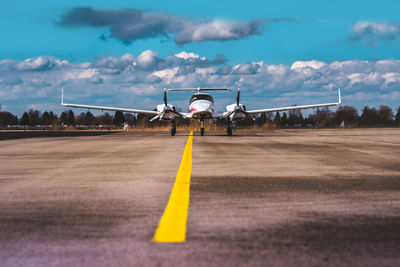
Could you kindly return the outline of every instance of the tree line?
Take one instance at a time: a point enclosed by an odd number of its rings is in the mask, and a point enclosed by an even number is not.
[[[273,119],[274,123],[283,127],[304,126],[317,126],[321,127],[344,126],[400,126],[400,106],[397,110],[396,116],[394,115],[392,109],[382,104],[379,108],[372,108],[365,106],[362,110],[361,116],[358,114],[357,109],[351,106],[340,106],[336,112],[331,112],[328,108],[318,109],[313,113],[304,118],[299,110],[295,111],[290,111],[288,114],[284,113],[281,117],[278,112]]]
[[[241,126],[250,126],[255,124],[259,126],[269,123],[274,124],[278,127],[327,127],[344,126],[348,127],[361,126],[400,126],[400,106],[398,107],[396,115],[395,115],[390,107],[382,105],[378,108],[371,108],[368,106],[364,106],[360,115],[355,107],[351,106],[340,106],[334,113],[328,109],[330,108],[316,109],[307,116],[303,116],[301,110],[295,110],[286,112],[264,113],[257,117],[255,121],[249,118],[237,124]],[[221,121],[218,123],[222,124],[225,122]]]
[[[132,114],[124,114],[121,112],[117,112],[113,115],[111,115],[107,112],[98,116],[93,115],[90,111],[80,113],[79,115],[75,115],[72,110],[66,110],[59,116],[51,111],[46,111],[42,113],[38,110],[31,109],[27,112],[24,112],[22,116],[19,118],[15,115],[9,112],[0,112],[0,126],[4,127],[7,126],[28,126],[32,127],[43,126],[97,126],[101,125],[112,126],[120,126],[126,122],[133,126],[136,122],[136,117]]]
[[[346,126],[400,126],[400,106],[395,115],[390,107],[382,105],[378,108],[372,108],[365,106],[362,111],[360,116],[357,109],[351,106],[340,106],[335,113],[326,108],[313,110],[315,111],[304,118],[300,110],[296,110],[287,112],[268,113],[264,113],[257,117],[255,121],[249,118],[237,124],[244,126],[250,126],[255,124],[260,126],[270,122],[278,127],[323,127]],[[136,116],[130,113],[124,113],[117,111],[112,115],[107,112],[97,116],[93,115],[90,111],[82,112],[76,116],[72,110],[66,110],[59,116],[51,111],[46,111],[42,113],[38,110],[31,109],[27,112],[24,112],[20,118],[12,113],[4,111],[0,113],[0,127],[13,126],[28,126],[32,127],[43,126],[51,127],[64,126],[69,126],[73,127],[80,126],[88,126],[97,127],[102,125],[107,126],[120,127],[125,123],[131,126],[138,126],[144,128],[153,126],[166,125],[166,122],[161,122],[149,123],[150,117],[142,114]],[[189,125],[191,120],[185,119],[180,119],[177,125]],[[224,124],[225,120],[217,120],[217,124]]]

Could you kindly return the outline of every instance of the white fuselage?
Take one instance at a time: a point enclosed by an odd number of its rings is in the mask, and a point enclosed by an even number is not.
[[[195,100],[189,104],[189,113],[192,118],[197,119],[209,119],[213,118],[214,108],[214,103],[211,101],[203,99],[198,99],[200,100]]]

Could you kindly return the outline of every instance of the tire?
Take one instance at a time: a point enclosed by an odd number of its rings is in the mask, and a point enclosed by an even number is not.
[[[201,134],[201,136],[204,136],[204,131],[205,133],[204,128],[201,128],[201,132],[200,130]]]
[[[227,134],[228,136],[232,136],[232,128],[231,127],[227,127]]]
[[[171,136],[175,136],[176,132],[176,128],[175,127],[171,129]]]

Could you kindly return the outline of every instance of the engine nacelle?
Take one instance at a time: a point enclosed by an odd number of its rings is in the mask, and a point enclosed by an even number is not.
[[[164,104],[160,104],[158,105],[157,106],[157,110],[158,112],[169,111],[174,111],[176,110],[174,105],[170,104],[166,105]]]
[[[174,120],[177,116],[175,112],[176,110],[175,106],[174,106],[171,104],[166,104],[168,105],[163,104],[159,104],[158,106],[157,104],[157,111],[161,113],[158,117],[158,120],[161,121],[169,121]]]
[[[235,112],[229,115],[230,121],[240,121],[246,119],[246,115],[247,116],[243,111],[238,111],[236,112]]]
[[[242,104],[239,103],[239,105],[235,104],[233,104],[226,106],[227,113],[228,112],[241,111],[239,110],[245,111],[246,109],[246,107]]]
[[[233,104],[226,106],[226,108],[227,112],[231,112],[231,114],[229,116],[230,121],[237,121],[244,120],[246,117],[246,112],[245,114],[246,107],[242,104],[239,103],[239,105],[235,104]]]

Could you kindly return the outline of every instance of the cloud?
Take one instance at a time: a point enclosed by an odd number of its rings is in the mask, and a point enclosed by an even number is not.
[[[1,79],[0,80],[0,86],[2,85],[6,85],[11,86],[23,84],[23,82],[21,78],[17,75],[13,74],[11,74]]]
[[[326,63],[320,61],[314,60],[310,61],[297,61],[292,64],[290,68],[291,69],[296,69],[300,68],[309,67],[315,69],[319,69],[327,65],[326,64]]]
[[[57,60],[53,57],[45,56],[39,56],[35,58],[30,58],[16,64],[15,67],[17,70],[26,71],[39,71],[48,70],[53,68],[58,65],[65,64],[66,62],[67,61],[62,62],[64,61]]]
[[[372,105],[377,104],[398,105],[398,91],[400,87],[400,60],[367,61],[353,60],[328,63],[320,61],[297,61],[290,65],[276,65],[263,62],[247,62],[231,66],[223,55],[217,55],[213,60],[191,52],[183,51],[174,55],[163,57],[156,51],[146,50],[137,55],[127,54],[117,57],[102,57],[91,62],[77,63],[68,63],[55,58],[39,57],[20,61],[5,59],[0,61],[0,88],[2,104],[12,107],[14,102],[20,105],[24,103],[38,103],[56,106],[60,99],[60,88],[64,88],[68,101],[92,104],[99,103],[118,106],[125,105],[140,108],[151,108],[162,100],[162,89],[167,88],[198,87],[227,87],[232,89],[241,88],[244,101],[252,108],[268,107],[297,104],[309,104],[335,100],[337,87],[342,89],[344,102],[349,105]],[[174,94],[170,101],[175,100],[179,103],[187,103],[184,94]],[[151,106],[144,99],[153,101]],[[223,109],[217,102],[216,109]],[[186,106],[181,107],[184,111]]]
[[[233,68],[232,73],[235,74],[254,74],[258,73],[259,70],[263,63],[262,63],[250,62],[252,63],[247,63],[239,64],[234,67]]]
[[[100,10],[87,7],[79,7],[71,9],[60,18],[59,25],[68,26],[88,26],[98,28],[108,27],[110,30],[110,37],[118,39],[127,44],[129,44],[134,40],[150,38],[161,36],[168,36],[171,32],[175,31],[177,21],[164,14],[152,12],[146,12],[136,9],[114,10]]]
[[[159,53],[151,50],[145,50],[138,56],[137,61],[137,66],[145,70],[148,70],[155,69],[157,64],[160,62],[159,55]]]
[[[350,33],[349,40],[354,43],[360,43],[366,46],[372,47],[376,47],[380,42],[389,43],[396,43],[400,45],[400,23],[383,22],[363,21],[359,21],[353,25]]]
[[[133,64],[134,60],[135,59],[133,55],[128,53],[120,57],[103,57],[98,59],[94,62],[91,65],[92,68],[99,69],[100,72],[106,74],[117,74]]]
[[[214,21],[202,23],[190,23],[184,26],[181,31],[178,32],[174,39],[177,44],[181,44],[197,42],[214,41],[218,41],[237,40],[261,33],[261,27],[264,22],[263,20],[253,20],[246,23],[242,23],[223,21]]]
[[[104,28],[109,29],[109,37],[117,39],[126,44],[130,44],[137,40],[160,37],[164,37],[168,39],[174,36],[175,43],[181,44],[210,41],[223,41],[243,39],[254,35],[261,34],[263,23],[270,22],[289,21],[293,19],[274,19],[268,20],[262,19],[245,22],[226,21],[222,20],[203,21],[193,20],[188,18],[161,13],[144,11],[137,9],[105,10],[94,9],[90,7],[77,7],[68,10],[56,23],[61,26],[76,27],[87,26],[97,28]],[[107,35],[103,33],[100,37],[101,40],[107,40]]]

